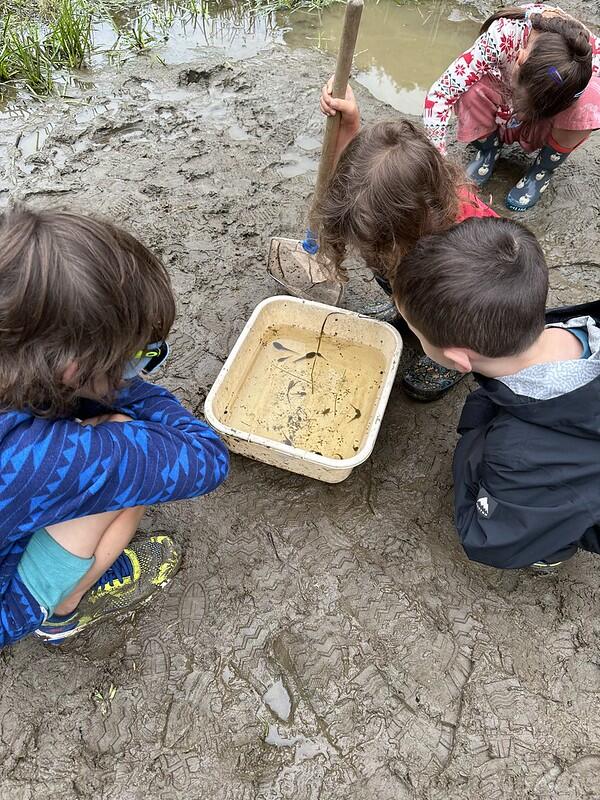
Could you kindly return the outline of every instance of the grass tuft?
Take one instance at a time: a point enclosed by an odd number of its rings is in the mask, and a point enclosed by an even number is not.
[[[45,43],[49,59],[56,67],[64,67],[77,70],[83,66],[92,49],[93,40],[92,27],[92,13],[90,8],[80,0],[58,0],[54,8],[49,11],[49,32],[46,38]]]
[[[41,28],[34,22],[26,20],[12,20],[10,14],[5,20],[0,47],[0,73],[3,81],[13,83],[17,81],[24,81],[29,88],[36,94],[47,94],[53,89],[52,64],[48,57]]]

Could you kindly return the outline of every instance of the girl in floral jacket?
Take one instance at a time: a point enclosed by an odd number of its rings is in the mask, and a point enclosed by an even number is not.
[[[438,150],[445,154],[448,124],[453,107],[458,118],[458,141],[474,143],[478,151],[467,169],[468,176],[481,187],[491,176],[503,144],[519,143],[526,152],[540,151],[528,172],[507,195],[506,206],[513,211],[526,211],[536,204],[549,184],[553,173],[592,132],[600,127],[600,43],[582,24],[559,9],[537,3],[500,10],[485,22],[473,47],[456,59],[430,89],[425,101],[424,122],[427,134]]]

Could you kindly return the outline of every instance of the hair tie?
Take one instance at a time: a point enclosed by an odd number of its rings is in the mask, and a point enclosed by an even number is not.
[[[556,83],[559,85],[562,85],[564,81],[560,73],[556,67],[552,66],[548,68],[547,73],[552,79]]]

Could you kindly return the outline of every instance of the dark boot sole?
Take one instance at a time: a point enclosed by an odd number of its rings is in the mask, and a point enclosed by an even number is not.
[[[401,384],[402,388],[406,395],[412,399],[422,403],[435,402],[451,391],[460,383],[460,380],[445,389],[424,393],[420,393],[402,382]]]

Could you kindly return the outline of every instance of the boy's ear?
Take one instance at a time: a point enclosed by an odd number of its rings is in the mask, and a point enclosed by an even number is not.
[[[442,350],[443,356],[455,365],[455,369],[462,373],[468,373],[472,371],[471,356],[471,351],[465,348],[445,348]]]

